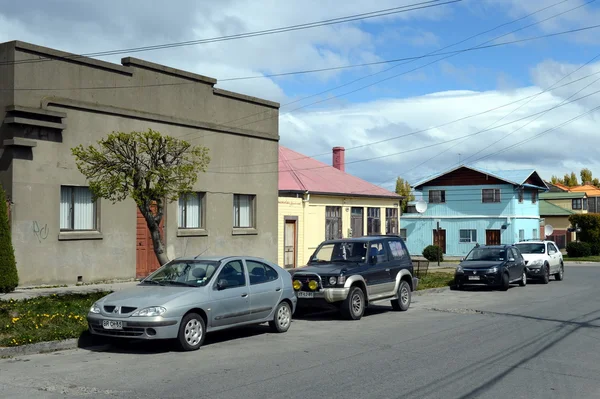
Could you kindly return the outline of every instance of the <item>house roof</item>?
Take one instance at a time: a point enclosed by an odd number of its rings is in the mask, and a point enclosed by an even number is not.
[[[570,187],[571,192],[584,192],[589,196],[600,196],[600,189],[592,185],[582,185],[580,186]]]
[[[547,200],[558,199],[574,199],[583,198],[587,195],[586,194],[585,192],[544,192],[546,193],[541,193],[539,197],[541,199]]]
[[[550,185],[555,187],[561,190],[566,192],[570,191],[570,188],[567,186],[557,182],[558,183],[552,183],[546,182],[547,185]]]
[[[467,165],[461,165],[451,169],[428,177],[414,184],[413,187],[416,188],[425,184],[437,178],[455,171],[462,168],[466,168],[483,174],[491,176],[511,184],[519,186],[525,186],[540,189],[546,191],[549,189],[545,182],[540,177],[539,179],[543,186],[528,184],[525,182],[534,174],[538,175],[535,169],[505,170],[492,171]]]
[[[575,212],[561,207],[550,202],[545,200],[539,200],[539,212],[540,216],[569,216],[576,213]]]
[[[385,189],[312,158],[306,156],[280,145],[279,150],[279,192],[287,192],[325,194],[368,197],[382,197],[400,199],[404,197]]]

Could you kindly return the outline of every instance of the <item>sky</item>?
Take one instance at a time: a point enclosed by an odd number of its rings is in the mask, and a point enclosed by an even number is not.
[[[427,176],[464,164],[490,169],[536,169],[545,180],[587,167],[600,178],[599,137],[596,124],[600,116],[600,78],[600,27],[547,37],[555,33],[594,26],[600,22],[600,0],[464,0],[452,3],[344,23],[246,38],[95,58],[117,63],[128,55],[219,79],[216,86],[281,103],[279,126],[282,145],[330,164],[332,146],[346,147],[346,172],[393,190],[398,175],[413,184]],[[345,2],[330,0],[277,1],[223,0],[122,1],[56,0],[0,0],[0,42],[19,40],[79,54],[204,39],[284,27],[371,12],[418,3],[425,0],[390,0]],[[376,62],[380,64],[274,77],[270,75]],[[472,51],[457,51],[483,45],[496,46]],[[512,44],[503,43],[538,37]]]

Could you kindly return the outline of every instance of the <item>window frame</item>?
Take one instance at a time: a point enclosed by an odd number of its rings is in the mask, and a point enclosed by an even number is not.
[[[477,242],[477,229],[459,229],[459,243],[473,243]],[[469,232],[469,236],[468,240],[470,241],[465,241],[465,240],[462,236],[462,232]]]
[[[501,203],[501,189],[499,188],[483,188],[481,194],[481,199],[482,203]],[[486,192],[490,192],[488,191],[492,191],[492,196],[491,200],[486,200]]]
[[[76,233],[80,232],[85,233],[94,232],[98,232],[100,224],[99,221],[99,200],[92,201],[93,209],[92,213],[93,227],[90,229],[75,229],[75,197],[74,199],[75,189],[85,188],[91,193],[89,186],[77,185],[70,185],[60,185],[59,197],[59,233]],[[69,228],[64,228],[60,226],[60,222],[62,218],[61,210],[63,189],[71,189],[69,207],[70,211],[69,222]]]
[[[374,236],[381,235],[381,207],[367,207],[367,236]],[[373,211],[378,216],[371,216],[371,211]],[[374,222],[378,226],[371,230]]]
[[[233,229],[256,229],[256,194],[248,194],[234,193],[233,196],[232,210],[233,212]],[[250,226],[241,226],[239,218],[240,212],[238,211],[236,219],[236,211],[240,206],[240,197],[248,197],[250,200],[250,207],[249,205],[250,213]]]
[[[386,235],[395,235],[399,234],[399,209],[396,207],[385,207],[386,227]],[[391,224],[395,225],[391,227],[395,229],[390,229]],[[389,215],[391,212],[392,216]]]
[[[205,225],[206,221],[205,214],[206,192],[199,192],[192,192],[184,194],[186,196],[195,195],[198,197],[199,209],[199,219],[198,227],[189,227],[180,225],[180,216],[185,225],[187,222],[187,199],[184,199],[184,204],[183,215],[181,214],[182,210],[181,205],[182,196],[180,195],[178,202],[178,229],[183,230],[203,230],[207,227]]]
[[[572,199],[572,210],[583,210],[583,203],[582,198],[576,198]],[[574,205],[576,204],[579,204],[579,206]]]
[[[343,238],[343,229],[342,222],[343,224],[342,210],[342,206],[325,206],[325,240],[339,239]],[[332,231],[333,236],[329,234],[329,225],[336,221],[338,222],[338,227],[336,231]]]
[[[405,228],[400,228],[399,230],[399,234],[398,234],[402,240],[406,242],[407,240],[407,229]]]
[[[213,289],[219,291],[218,285],[218,281],[219,282],[221,278],[220,278],[226,266],[231,263],[235,263],[239,262],[241,266],[242,272],[244,279],[244,284],[242,285],[229,286],[224,288],[223,291],[226,290],[231,289],[248,287],[249,283],[247,280],[247,274],[248,274],[242,259],[232,259],[223,265],[219,271],[213,285]]]
[[[442,203],[446,203],[446,190],[436,189],[432,190],[428,190],[428,203],[438,204]],[[439,202],[435,196],[432,197],[432,193],[439,193]]]

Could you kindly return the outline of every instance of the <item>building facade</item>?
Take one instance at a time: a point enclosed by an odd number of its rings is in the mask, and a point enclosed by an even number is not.
[[[510,244],[520,240],[540,237],[539,193],[548,189],[544,182],[534,170],[489,171],[464,165],[422,180],[412,187],[427,204],[427,209],[422,213],[418,213],[415,206],[411,206],[402,218],[401,235],[405,236],[406,245],[412,255],[421,256],[424,248],[433,244],[441,246],[443,253],[449,256],[465,256],[477,243],[483,245]]]
[[[0,91],[0,117],[3,122],[0,132],[0,181],[11,201],[11,226],[21,286],[29,285],[84,282],[142,277],[158,267],[147,228],[132,199],[114,204],[105,200],[92,201],[85,177],[77,170],[70,148],[80,145],[93,145],[113,131],[144,131],[150,129],[208,147],[211,161],[207,171],[199,176],[194,196],[167,204],[162,228],[168,256],[172,258],[192,254],[249,254],[277,261],[277,221],[278,103],[215,88],[215,79],[130,57],[123,58],[120,65],[97,60],[17,41],[0,44],[0,87],[8,89]],[[255,165],[252,174],[247,174],[248,165]]]
[[[344,172],[345,166],[344,148],[338,146],[333,149],[333,166],[324,163],[280,146],[279,151],[279,224],[278,263],[287,268],[304,267],[319,244],[325,240],[332,239],[387,234],[399,234],[400,214],[400,203],[403,197]]]

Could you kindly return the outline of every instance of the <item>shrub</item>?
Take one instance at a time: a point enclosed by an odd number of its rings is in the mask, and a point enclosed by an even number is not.
[[[591,245],[587,243],[583,242],[572,242],[567,245],[566,251],[567,250],[568,257],[573,258],[586,257],[591,256],[592,252]]]
[[[438,261],[438,256],[440,262],[443,261],[443,254],[440,247],[436,245],[428,245],[423,251],[423,256],[429,261]]]
[[[599,256],[600,254],[600,242],[595,242],[590,244],[591,254],[593,256]]]
[[[581,233],[577,233],[577,238],[581,241],[588,243],[600,242],[600,214],[574,214],[569,217],[569,221],[574,228],[577,224],[580,229],[581,229]]]
[[[15,259],[8,216],[8,212],[6,196],[4,189],[0,186],[0,293],[6,293],[14,291],[18,284],[18,276]]]

